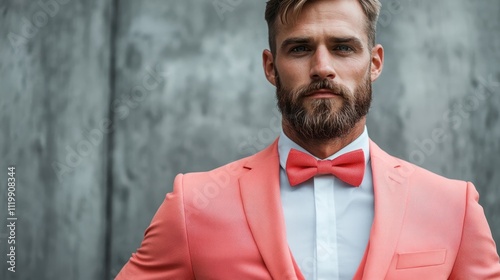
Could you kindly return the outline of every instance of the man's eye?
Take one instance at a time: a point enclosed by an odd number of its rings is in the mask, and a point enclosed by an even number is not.
[[[352,48],[346,45],[340,45],[336,47],[335,50],[337,50],[343,52],[352,52],[353,50]]]
[[[299,46],[292,48],[290,51],[291,53],[304,52],[308,50],[307,47],[303,46]]]

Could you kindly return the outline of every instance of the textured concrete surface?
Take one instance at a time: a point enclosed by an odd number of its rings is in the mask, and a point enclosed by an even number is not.
[[[263,17],[265,1],[203,0],[99,1],[59,0],[59,11],[48,10],[45,24],[39,11],[45,11],[37,1],[1,0],[0,5],[0,170],[0,180],[6,181],[6,166],[16,164],[18,173],[18,273],[6,272],[5,229],[0,230],[0,279],[111,279],[139,245],[144,231],[178,173],[207,170],[258,151],[273,141],[279,130],[279,117],[275,108],[274,89],[265,80],[261,65],[261,50],[267,47],[267,30]],[[385,0],[379,27],[378,40],[386,49],[385,73],[374,85],[374,101],[368,124],[370,136],[388,152],[445,176],[475,182],[496,240],[500,244],[500,174],[498,170],[500,150],[499,110],[500,106],[500,2],[495,0],[473,1]],[[7,201],[4,187],[0,191],[0,208]],[[41,27],[30,30],[23,16]],[[6,221],[6,212],[0,209],[0,223]]]
[[[0,49],[1,53],[0,66],[0,186],[0,234],[7,234],[6,222],[7,212],[7,165],[15,165],[17,173],[16,210],[16,273],[7,272],[7,239],[0,239],[0,279],[105,279],[105,245],[106,215],[105,211],[106,183],[106,135],[91,137],[91,132],[108,114],[109,90],[109,25],[108,21],[109,3],[102,1],[67,1],[47,8],[36,1],[16,1],[0,1]]]

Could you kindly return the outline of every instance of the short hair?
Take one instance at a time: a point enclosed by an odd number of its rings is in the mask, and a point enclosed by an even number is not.
[[[303,7],[307,2],[311,2],[311,0],[269,0],[266,5],[265,16],[268,25],[269,45],[272,53],[275,54],[276,48],[276,42],[277,28],[276,26],[278,17],[282,24],[288,23],[290,19],[295,20],[297,19]],[[372,47],[375,45],[376,29],[377,21],[380,13],[381,5],[380,0],[357,0],[361,5],[367,19],[366,22],[366,28],[369,46]]]

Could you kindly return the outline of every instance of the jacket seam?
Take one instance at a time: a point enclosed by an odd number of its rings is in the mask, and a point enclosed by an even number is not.
[[[467,204],[468,203],[469,191],[468,192],[470,185],[469,187],[470,182],[465,182],[466,185],[465,192],[464,214],[461,227],[462,228],[459,245],[455,259],[455,261],[450,273],[450,277],[454,274],[454,272],[456,265],[456,260],[459,256],[461,253],[463,240],[464,232],[463,227],[464,227],[468,209]],[[456,278],[448,278],[451,280]]]
[[[186,215],[184,190],[184,176],[185,175],[181,174],[181,194],[182,216],[184,224],[187,249],[189,257],[189,261],[191,269],[192,279],[195,279],[195,275],[193,265],[191,253],[191,248],[189,244],[189,238],[188,229],[186,221]]]

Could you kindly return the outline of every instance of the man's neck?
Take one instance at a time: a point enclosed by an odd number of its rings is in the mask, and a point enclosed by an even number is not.
[[[328,157],[334,154],[352,142],[357,138],[363,133],[366,122],[366,118],[365,117],[358,121],[355,125],[350,132],[346,135],[341,137],[324,140],[308,139],[304,139],[297,134],[286,122],[283,122],[283,131],[287,137],[303,148],[310,153],[318,158],[323,159]]]

